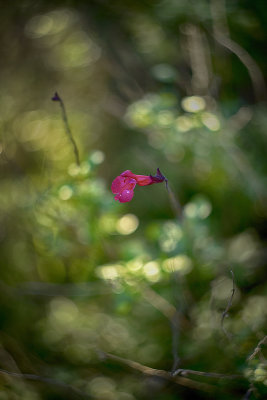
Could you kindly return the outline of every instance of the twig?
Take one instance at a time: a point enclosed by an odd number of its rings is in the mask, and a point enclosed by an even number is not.
[[[141,293],[144,298],[145,299],[154,307],[158,310],[167,318],[168,318],[171,322],[176,312],[176,308],[163,297],[149,287],[143,287]]]
[[[178,353],[179,335],[179,326],[180,324],[179,315],[178,311],[176,311],[171,322],[172,334],[172,353],[173,357],[172,374],[176,370],[180,360]]]
[[[181,323],[184,325],[189,325],[188,321],[182,313],[177,310],[174,306],[163,297],[149,287],[143,287],[141,293],[144,299],[148,301],[151,305],[163,314],[170,322],[172,330],[172,348],[173,360],[172,373],[176,369],[179,361],[178,352],[178,332],[179,324]]]
[[[50,384],[56,386],[61,387],[70,391],[84,398],[90,399],[92,397],[85,393],[69,384],[66,384],[60,381],[51,378],[47,378],[42,376],[31,374],[18,373],[9,371],[2,369],[0,369],[0,374],[7,375],[17,378],[34,381],[37,381]]]
[[[90,283],[73,283],[59,284],[40,282],[25,282],[17,287],[13,287],[8,285],[0,280],[0,290],[5,291],[9,294],[19,295],[24,296],[51,296],[51,297],[60,295],[64,296],[77,297],[87,297],[105,295],[110,293],[110,289],[107,287],[101,289],[98,285]]]
[[[256,62],[248,52],[239,44],[230,38],[230,33],[227,21],[226,5],[224,0],[212,0],[210,2],[212,21],[213,19],[213,32],[215,40],[221,45],[226,48],[231,52],[236,55],[246,68],[251,79],[254,91],[255,97],[257,101],[266,100],[266,88],[263,74],[261,70]]]
[[[102,359],[110,359],[125,365],[142,373],[146,375],[157,377],[173,382],[179,385],[193,389],[206,391],[209,392],[213,391],[214,387],[212,385],[201,382],[191,380],[191,379],[178,376],[174,376],[168,372],[164,370],[155,369],[141,364],[132,360],[127,359],[108,353],[102,351],[98,351],[99,355]]]
[[[182,222],[183,216],[183,211],[181,205],[179,201],[175,196],[171,188],[170,187],[167,179],[165,179],[166,188],[170,199],[171,205],[173,209],[178,220],[178,221]]]
[[[189,57],[190,65],[192,73],[191,86],[192,84],[192,92],[200,95],[207,94],[210,82],[211,72],[210,50],[207,47],[207,43],[206,39],[205,34],[200,28],[195,25],[189,23],[185,23],[181,28],[182,33],[186,35],[187,43],[187,50]]]
[[[255,388],[253,384],[251,384],[249,388],[245,394],[243,398],[243,400],[249,400],[250,396],[253,392],[254,390],[255,392]]]
[[[224,327],[224,320],[228,315],[228,313],[232,305],[233,299],[235,292],[235,285],[234,274],[232,270],[230,270],[230,272],[232,276],[232,280],[233,286],[232,285],[231,295],[228,301],[226,308],[222,314],[221,323],[221,327],[223,331],[229,340],[231,339],[230,335],[229,334]]]
[[[73,149],[77,165],[80,166],[80,164],[79,153],[78,148],[74,139],[68,122],[67,115],[64,103],[60,96],[59,96],[57,92],[56,91],[54,95],[52,98],[53,101],[56,101],[60,103],[60,105],[62,113],[62,119],[64,124],[65,130],[65,132],[69,139],[73,147]]]
[[[263,345],[267,342],[267,334],[257,345],[253,352],[247,359],[247,361],[251,361],[254,357],[255,358],[258,353],[262,350],[261,347]]]
[[[182,375],[186,375],[190,374],[195,375],[208,377],[215,378],[221,378],[232,379],[243,378],[243,375],[232,375],[217,373],[209,372],[205,372],[187,369],[177,369],[177,370],[173,372],[173,376]]]
[[[246,68],[251,79],[253,87],[256,100],[259,101],[266,99],[266,88],[264,78],[262,73],[258,65],[246,50],[237,43],[228,37],[220,33],[214,33],[214,37],[216,41],[236,55]]]

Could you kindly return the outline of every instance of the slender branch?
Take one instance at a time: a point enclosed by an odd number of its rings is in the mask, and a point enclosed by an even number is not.
[[[262,339],[261,339],[259,343],[257,345],[253,352],[247,359],[247,361],[250,361],[257,356],[258,353],[263,349],[260,347],[267,343],[267,335]]]
[[[171,322],[172,334],[172,353],[173,357],[172,374],[176,370],[180,360],[178,353],[179,335],[179,331],[180,323],[179,314],[177,310],[173,317]]]
[[[224,327],[224,320],[228,315],[228,313],[232,305],[233,299],[235,292],[235,285],[234,274],[232,270],[230,270],[230,272],[232,276],[232,281],[233,285],[232,287],[231,294],[226,307],[223,313],[222,314],[221,323],[221,327],[223,331],[229,340],[231,338],[229,334]]]
[[[28,374],[13,372],[2,369],[0,369],[0,374],[5,375],[11,376],[17,378],[34,381],[37,381],[50,384],[56,386],[61,387],[70,391],[82,397],[88,399],[92,397],[90,396],[78,389],[74,387],[73,386],[51,378],[48,378],[41,376],[33,374]]]
[[[139,363],[132,360],[127,359],[108,353],[102,351],[98,351],[100,357],[104,360],[109,359],[120,363],[138,371],[146,375],[157,377],[173,382],[179,385],[193,389],[206,391],[209,392],[213,391],[214,387],[211,385],[201,382],[191,380],[191,379],[178,376],[174,376],[168,372],[164,370],[155,369],[144,365]]]
[[[227,123],[228,129],[237,132],[244,128],[251,120],[253,116],[253,111],[251,107],[247,106],[241,106],[238,111],[228,119]]]
[[[248,52],[239,44],[230,38],[230,33],[227,21],[227,14],[226,9],[225,0],[210,0],[210,4],[211,14],[213,22],[213,32],[215,40],[221,45],[226,48],[231,52],[236,55],[246,68],[251,79],[254,91],[255,97],[258,101],[266,99],[266,87],[263,74],[261,70],[256,62]]]
[[[237,43],[228,37],[220,33],[214,33],[214,37],[218,43],[219,43],[230,51],[237,56],[246,68],[251,79],[254,91],[255,97],[258,102],[266,98],[266,88],[264,78],[262,73],[259,67],[255,61],[246,50]]]
[[[68,122],[67,115],[64,103],[60,96],[59,96],[57,92],[56,92],[52,98],[53,101],[56,101],[60,103],[60,105],[62,113],[62,119],[64,124],[65,130],[65,132],[69,139],[72,145],[76,161],[77,165],[80,166],[79,152],[78,149],[77,145],[74,139]]]
[[[253,384],[251,384],[244,396],[243,399],[244,400],[249,400],[250,396],[255,390],[255,388]]]
[[[145,300],[147,300],[152,306],[158,310],[171,322],[176,312],[176,308],[163,297],[149,287],[143,287],[141,293]]]
[[[180,323],[185,324],[189,326],[189,322],[182,313],[177,310],[174,306],[163,297],[149,287],[143,287],[141,293],[144,299],[148,301],[151,305],[161,312],[170,322],[172,331],[172,348],[173,360],[172,373],[176,369],[179,361],[178,350],[178,336],[179,327]]]
[[[183,216],[183,210],[181,205],[179,201],[175,196],[170,186],[169,185],[167,178],[165,181],[166,187],[169,197],[171,204],[171,205],[178,220],[178,221],[182,222]]]
[[[189,23],[185,23],[181,29],[182,33],[186,35],[187,45],[187,50],[189,57],[190,65],[192,73],[192,77],[191,82],[193,92],[200,95],[207,94],[210,82],[211,72],[211,64],[209,55],[210,55],[209,49],[207,49],[207,42],[205,37],[205,33],[200,30],[200,28],[195,25]]]
[[[177,370],[173,372],[173,376],[182,375],[186,375],[190,374],[195,375],[208,377],[215,378],[221,378],[232,379],[243,378],[243,376],[241,375],[233,375],[217,373],[209,372],[205,372],[187,369],[177,369]]]
[[[58,295],[76,297],[87,297],[105,295],[110,293],[110,289],[108,287],[102,288],[99,285],[90,283],[70,283],[60,284],[40,282],[25,282],[16,287],[10,286],[0,280],[0,290],[5,291],[9,294],[19,295],[24,296],[49,296],[53,297]]]

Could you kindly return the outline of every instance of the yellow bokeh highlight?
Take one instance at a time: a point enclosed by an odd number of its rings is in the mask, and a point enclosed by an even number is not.
[[[148,126],[152,124],[153,118],[151,113],[152,111],[152,103],[151,101],[147,99],[143,99],[130,105],[126,113],[126,117],[127,122],[131,124],[140,128],[143,128]]]
[[[76,163],[72,163],[68,168],[68,172],[70,176],[77,176],[80,172],[80,168]]]
[[[159,125],[163,127],[168,126],[172,124],[174,120],[174,116],[172,112],[167,110],[163,110],[165,111],[160,111],[157,117],[157,121]]]
[[[57,34],[66,29],[70,25],[74,18],[74,16],[70,10],[64,9],[56,10],[45,14],[41,14],[34,17],[28,22],[25,29],[26,35],[32,38],[36,39],[41,38],[47,35],[53,35]]]
[[[90,158],[93,163],[97,165],[102,163],[103,162],[105,158],[105,154],[101,151],[99,150],[97,150],[93,152]]]
[[[93,378],[88,385],[88,390],[90,394],[94,396],[94,398],[101,399],[113,399],[117,398],[112,396],[112,395],[116,396],[115,395],[116,384],[115,381],[109,378],[100,376],[99,377]]]
[[[187,116],[181,116],[176,119],[176,127],[179,131],[183,132],[187,132],[188,131],[194,127],[194,125],[191,119]]]
[[[122,266],[118,264],[113,264],[115,265],[107,265],[99,266],[96,271],[96,274],[101,278],[105,280],[114,280],[118,278],[119,276],[119,271],[122,267]]]
[[[61,200],[67,200],[71,198],[73,194],[73,191],[69,186],[65,185],[63,186],[59,189],[59,196]]]
[[[157,282],[160,278],[160,270],[159,263],[155,261],[151,261],[151,262],[146,263],[143,268],[144,274],[147,279],[152,282]]]
[[[198,218],[203,219],[207,218],[210,214],[212,210],[212,207],[210,202],[205,200],[206,201],[203,201],[199,204],[197,204],[193,202],[188,203],[185,207],[184,210],[186,217],[191,218]]]
[[[117,223],[116,228],[118,232],[119,233],[123,235],[128,235],[136,231],[137,227],[138,229],[139,222],[138,218],[133,214],[127,214],[122,217],[122,219],[121,217]]]
[[[203,123],[209,130],[214,131],[218,131],[220,128],[221,127],[220,122],[216,115],[215,115],[211,113],[205,112],[201,115],[201,119]]]
[[[184,275],[190,273],[193,267],[191,259],[187,256],[183,254],[175,257],[167,258],[169,259],[164,260],[162,267],[167,272],[178,272]]]
[[[189,96],[191,97],[186,97],[182,100],[181,104],[183,109],[188,112],[194,113],[199,112],[204,110],[206,106],[206,102],[205,101],[202,97],[196,96]]]
[[[131,260],[127,263],[127,267],[132,273],[136,273],[141,270],[142,266],[143,268],[143,263],[141,259],[140,258],[136,258],[136,259]]]
[[[67,325],[71,323],[75,320],[79,313],[78,309],[74,302],[64,297],[57,297],[50,302],[50,317],[55,324],[61,324],[59,325],[66,324]]]
[[[159,240],[159,242],[161,249],[165,252],[170,252],[174,250],[177,245],[177,244],[183,237],[183,233],[181,228],[175,223],[171,221],[169,221],[165,223],[163,228],[163,232]]]

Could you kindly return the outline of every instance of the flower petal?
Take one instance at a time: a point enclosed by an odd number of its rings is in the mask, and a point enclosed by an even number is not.
[[[133,197],[134,193],[133,188],[132,190],[128,189],[125,189],[120,193],[115,196],[115,200],[117,200],[122,203],[131,201]]]
[[[125,184],[125,179],[121,176],[119,176],[115,178],[112,183],[111,188],[111,189],[114,194],[119,193],[121,192]]]
[[[139,175],[135,175],[135,177],[136,181],[139,186],[144,186],[149,185],[153,183],[154,183],[152,178],[151,176]]]

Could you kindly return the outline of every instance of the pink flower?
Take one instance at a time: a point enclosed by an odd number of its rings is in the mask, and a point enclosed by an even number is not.
[[[133,192],[137,183],[140,186],[145,186],[160,182],[167,181],[158,168],[156,176],[148,175],[150,176],[142,175],[137,175],[128,170],[125,171],[115,178],[111,185],[111,189],[114,194],[116,194],[115,199],[121,202],[128,202],[132,200],[134,192]]]

